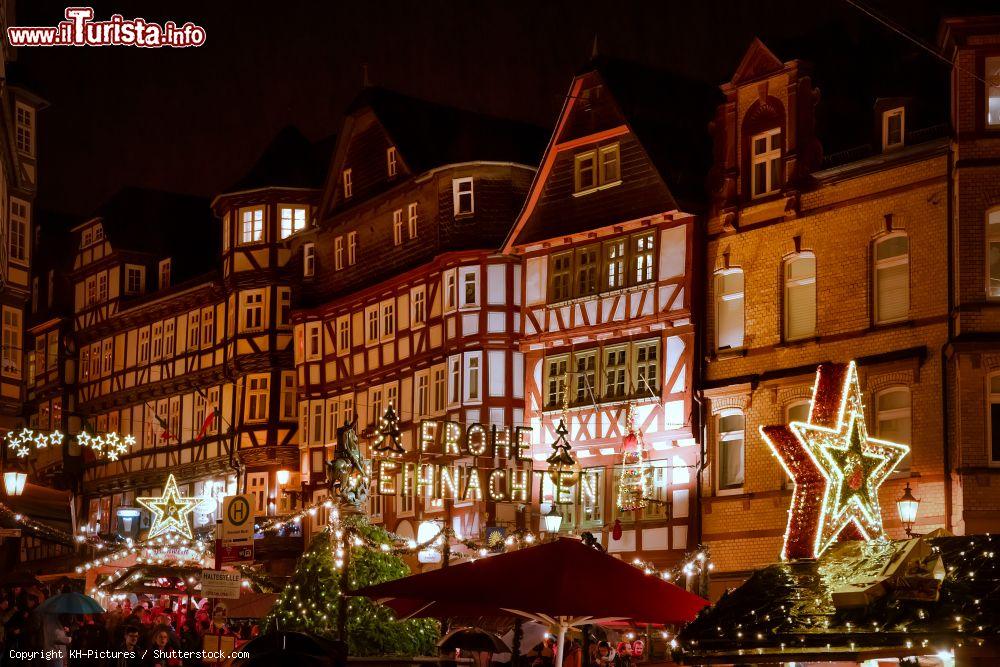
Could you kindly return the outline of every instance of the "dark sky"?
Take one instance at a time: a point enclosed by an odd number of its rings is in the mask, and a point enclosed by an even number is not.
[[[274,134],[286,124],[296,124],[313,140],[337,132],[341,112],[362,86],[362,65],[368,63],[371,82],[423,98],[551,126],[573,72],[586,62],[596,32],[601,53],[682,71],[714,84],[728,79],[755,34],[774,46],[798,41],[824,50],[832,63],[842,57],[857,64],[869,49],[874,56],[887,46],[916,50],[841,0],[545,1],[419,0],[285,0],[262,2],[226,0],[126,0],[71,3],[49,0],[18,0],[18,25],[55,25],[67,4],[93,4],[100,20],[114,13],[158,21],[193,22],[206,27],[207,43],[201,48],[150,50],[124,47],[20,49],[18,67],[32,87],[52,104],[40,117],[40,204],[65,212],[88,213],[122,185],[138,185],[206,195],[222,192],[246,171]],[[932,41],[942,2],[869,0],[868,4]],[[937,77],[945,68],[926,56],[923,65]],[[959,2],[963,14],[984,7],[983,3]],[[782,59],[806,56],[777,50]],[[823,35],[827,41],[811,41],[810,35]]]

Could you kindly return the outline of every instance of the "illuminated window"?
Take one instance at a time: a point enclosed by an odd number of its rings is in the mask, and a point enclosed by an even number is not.
[[[784,267],[784,328],[785,340],[796,340],[813,336],[816,332],[816,271],[815,257],[810,253],[804,253],[795,256],[786,261]]]
[[[581,526],[599,526],[603,524],[603,514],[605,470],[601,467],[583,469],[581,476],[581,490],[579,494],[579,515]]]
[[[264,241],[264,207],[242,208],[240,214],[241,223],[240,244],[246,244],[259,243]]]
[[[268,417],[269,375],[251,375],[246,377],[245,420],[249,422],[253,422],[266,421]]]
[[[402,245],[403,239],[403,226],[402,209],[396,209],[393,213],[393,239],[394,245],[398,246]]]
[[[546,359],[546,373],[547,377],[546,384],[547,389],[546,396],[546,407],[551,408],[560,408],[564,406],[566,395],[566,390],[567,370],[569,361],[567,356],[561,356]]]
[[[353,195],[352,169],[345,169],[342,173],[343,193],[345,199],[350,199]]]
[[[603,276],[603,289],[618,289],[623,287],[625,283],[626,249],[626,243],[625,239],[617,239],[617,240],[606,242],[603,247]]]
[[[398,171],[397,152],[395,147],[391,146],[386,149],[387,173],[389,178],[393,178],[397,175]]]
[[[897,233],[877,241],[874,248],[874,279],[875,293],[874,297],[875,319],[876,323],[883,323],[904,320],[909,316],[909,255],[908,236]]]
[[[474,183],[472,177],[453,179],[452,183],[453,189],[453,208],[455,217],[473,214],[475,209],[474,194]]]
[[[642,284],[654,280],[655,232],[645,232],[632,237],[632,263],[634,284]]]
[[[751,140],[751,190],[753,198],[775,193],[781,185],[780,171],[781,167],[781,128],[775,128],[763,133],[753,136]]]
[[[985,74],[987,94],[986,96],[987,102],[987,126],[992,128],[1000,127],[1000,56],[993,56],[985,59]]]
[[[418,234],[418,204],[414,202],[407,205],[407,217],[408,235],[410,239],[416,238]]]
[[[717,444],[718,462],[718,489],[723,490],[729,490],[741,488],[744,482],[744,467],[745,419],[742,413],[737,410],[727,410],[720,414],[717,420],[717,426],[718,440]]]
[[[246,475],[246,485],[247,493],[253,497],[255,508],[255,514],[261,515],[267,513],[268,483],[268,472],[248,472]]]
[[[716,275],[715,282],[716,332],[716,347],[720,350],[743,348],[745,331],[744,324],[744,272],[739,269],[731,269]]]
[[[293,206],[283,205],[279,206],[280,228],[280,238],[285,239],[293,234],[303,230],[306,226],[307,216],[307,208],[303,206]]]
[[[911,411],[911,395],[908,387],[895,387],[878,392],[876,400],[876,418],[877,422],[876,433],[878,438],[889,441],[910,446],[912,442],[911,431],[912,422]],[[896,472],[904,472],[910,469],[910,454],[907,455],[896,468]]]
[[[901,107],[882,113],[882,146],[883,150],[888,150],[904,146],[905,120],[904,109]]]

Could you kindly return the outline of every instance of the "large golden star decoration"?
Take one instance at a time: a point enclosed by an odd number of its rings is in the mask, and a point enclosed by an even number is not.
[[[854,361],[847,364],[821,364],[818,368],[807,422],[792,422],[786,425],[762,426],[759,431],[793,481],[794,487],[782,554],[782,559],[816,558],[838,539],[855,539],[870,540],[882,536],[883,530],[878,494],[880,487],[909,452],[907,446],[870,437],[866,428],[863,402]]]
[[[206,497],[181,497],[177,485],[174,475],[170,473],[162,495],[158,497],[144,497],[136,498],[137,503],[154,513],[153,522],[146,539],[151,539],[164,534],[177,533],[192,540],[192,533],[189,522],[188,517],[198,505],[205,501]]]

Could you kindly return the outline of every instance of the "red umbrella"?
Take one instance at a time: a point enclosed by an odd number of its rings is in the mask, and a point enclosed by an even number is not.
[[[707,601],[655,576],[646,574],[637,568],[573,539],[561,538],[556,541],[364,588],[356,593],[382,602],[393,599],[403,599],[408,608],[421,602],[438,604],[443,608],[466,605],[498,608],[559,627],[559,653],[560,657],[566,629],[583,624],[628,619],[644,623],[682,624],[693,620]]]

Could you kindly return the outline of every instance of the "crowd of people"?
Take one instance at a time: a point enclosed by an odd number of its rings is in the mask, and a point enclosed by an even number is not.
[[[561,667],[632,667],[644,657],[645,645],[642,640],[612,642],[606,641],[589,641],[586,651],[587,655],[584,655],[584,647],[577,638],[566,639],[564,650],[565,656]],[[527,664],[533,667],[552,667],[557,650],[555,637],[548,635],[527,654]]]
[[[50,651],[61,656],[35,663],[59,667],[70,664],[91,667],[180,667],[202,663],[200,659],[163,658],[154,650],[192,652],[205,648],[206,636],[231,637],[233,641],[248,640],[259,635],[259,627],[250,621],[232,622],[223,603],[210,608],[207,599],[196,601],[183,596],[163,596],[158,600],[134,596],[109,604],[106,614],[68,615],[39,612],[38,607],[48,596],[70,590],[51,591],[44,585],[0,593],[0,644],[5,659],[13,651]],[[120,653],[117,657],[76,658],[68,662],[69,649]]]

